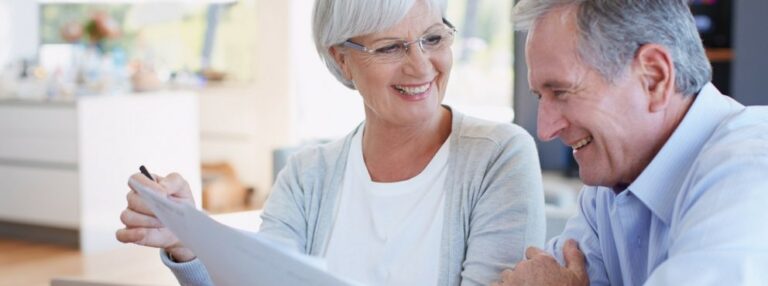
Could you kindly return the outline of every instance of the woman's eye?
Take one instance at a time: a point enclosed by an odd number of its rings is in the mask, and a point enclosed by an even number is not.
[[[383,47],[376,49],[375,52],[379,54],[394,54],[399,52],[401,48],[402,45],[398,44],[390,44],[392,45],[387,45]]]
[[[425,37],[424,40],[423,44],[430,45],[437,45],[442,41],[443,37],[440,35],[429,35]]]

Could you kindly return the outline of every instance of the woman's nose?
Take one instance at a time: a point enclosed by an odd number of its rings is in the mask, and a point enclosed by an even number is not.
[[[404,64],[405,72],[412,75],[419,76],[429,72],[431,64],[429,54],[424,51],[416,41],[407,49],[404,60]]]

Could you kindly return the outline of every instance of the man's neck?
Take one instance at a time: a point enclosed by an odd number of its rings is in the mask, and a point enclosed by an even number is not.
[[[643,167],[639,170],[631,177],[616,183],[611,187],[615,194],[619,194],[628,188],[650,164],[670,138],[674,132],[679,126],[693,103],[697,95],[684,95],[677,93],[672,96],[670,100],[669,105],[666,109],[660,126],[662,131],[657,142],[648,157],[647,161],[642,164]]]

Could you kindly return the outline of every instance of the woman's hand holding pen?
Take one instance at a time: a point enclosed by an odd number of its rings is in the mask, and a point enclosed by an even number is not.
[[[194,205],[194,201],[189,185],[180,175],[173,173],[164,178],[153,174],[156,182],[141,173],[136,173],[129,178],[128,184],[131,189],[127,195],[128,205],[119,218],[126,227],[117,231],[116,236],[118,240],[124,243],[134,243],[140,245],[165,249],[176,262],[184,262],[196,258],[195,254],[181,244],[174,234],[161,223],[147,205],[144,199],[137,193],[136,188],[141,187],[148,188],[154,191],[167,194],[172,199]]]

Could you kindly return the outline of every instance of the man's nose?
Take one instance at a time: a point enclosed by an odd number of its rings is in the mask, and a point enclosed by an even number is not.
[[[568,123],[567,122],[560,111],[550,102],[543,97],[539,102],[537,124],[537,134],[540,140],[545,141],[549,141],[558,137],[562,130],[566,128]]]

